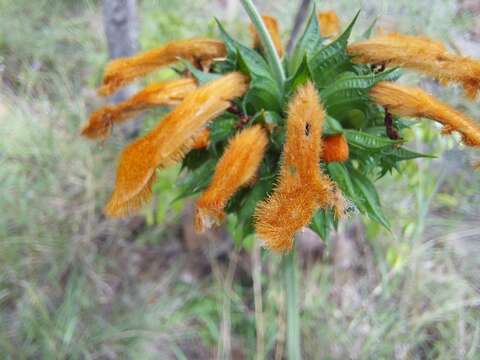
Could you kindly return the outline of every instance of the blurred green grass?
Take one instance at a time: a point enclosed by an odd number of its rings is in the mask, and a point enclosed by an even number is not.
[[[0,228],[0,348],[5,359],[61,358],[96,359],[130,358],[134,359],[213,358],[226,336],[232,340],[232,353],[249,358],[254,358],[255,332],[250,273],[242,282],[237,279],[225,293],[224,263],[209,255],[217,245],[206,240],[200,256],[207,258],[214,272],[200,277],[193,265],[192,255],[184,251],[179,240],[182,203],[166,208],[176,193],[173,184],[178,168],[161,173],[156,200],[144,211],[149,225],[138,235],[129,221],[103,220],[100,210],[112,187],[116,154],[125,141],[118,132],[107,144],[96,145],[78,137],[78,129],[91,110],[102,102],[93,93],[107,58],[99,5],[97,1],[0,0],[0,138],[0,182],[2,186]],[[435,161],[418,160],[403,167],[404,176],[394,175],[381,182],[382,201],[394,226],[391,234],[367,222],[355,243],[363,257],[343,266],[334,266],[329,256],[307,268],[302,279],[302,325],[305,359],[453,359],[476,359],[480,350],[479,290],[480,240],[480,210],[479,175],[471,172],[472,152],[460,152],[454,140],[441,138],[430,124],[420,124],[414,131],[428,145],[412,142],[415,149],[440,155]],[[472,25],[472,14],[458,15],[457,3],[452,0],[430,1],[339,2],[333,5],[345,23],[360,6],[365,14],[360,29],[379,13],[382,24],[412,33],[424,33],[451,42],[451,35],[467,31]],[[171,38],[216,34],[212,14],[224,17],[218,4],[187,0],[174,5],[164,0],[140,1],[141,45],[147,49]],[[283,309],[277,257],[263,251],[267,349],[273,354],[281,343],[282,322],[277,313]],[[262,9],[279,17],[287,30],[291,23],[297,2],[262,3]],[[444,98],[480,119],[479,107],[463,100],[456,89],[451,89]],[[227,24],[241,39],[248,39],[240,9]],[[419,82],[435,90],[435,85],[410,73],[404,81]],[[231,326],[227,335],[221,325],[227,307]],[[349,228],[343,224],[336,238],[348,239]],[[148,115],[145,128],[155,120],[155,114]],[[239,254],[228,253],[230,260]]]

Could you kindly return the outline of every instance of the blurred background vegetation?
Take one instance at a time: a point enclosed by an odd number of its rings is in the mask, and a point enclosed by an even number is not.
[[[178,167],[162,172],[155,189],[155,201],[140,215],[124,220],[107,220],[100,212],[113,187],[116,155],[128,141],[118,129],[110,141],[97,145],[79,137],[79,128],[91,110],[104,103],[94,94],[108,56],[99,1],[91,0],[0,0],[0,348],[3,359],[209,359],[217,357],[247,359],[255,357],[255,318],[251,271],[259,263],[247,252],[234,247],[235,232],[220,229],[199,238],[192,234],[192,201],[175,202]],[[440,137],[437,127],[421,123],[414,128],[417,138],[427,142],[409,142],[412,149],[437,155],[436,160],[420,159],[403,165],[403,175],[394,174],[381,181],[379,192],[393,227],[392,234],[355,216],[345,222],[326,244],[315,240],[298,243],[302,273],[300,284],[304,359],[480,359],[480,176],[471,165],[480,158],[474,151],[462,151],[456,140]],[[416,34],[425,34],[445,41],[451,49],[480,58],[480,6],[477,1],[463,0],[318,1],[320,10],[335,9],[345,25],[359,8],[362,13],[358,34],[376,17],[381,28]],[[235,0],[188,1],[138,0],[140,45],[145,50],[170,39],[194,36],[217,36],[213,16],[217,16],[236,37],[248,42],[247,18]],[[283,297],[278,271],[279,257],[261,250],[266,346],[270,358],[282,359],[284,344]],[[286,41],[299,1],[256,1],[263,12],[279,17]],[[464,101],[455,87],[439,95],[480,120],[479,104]],[[436,93],[438,84],[409,73],[403,81],[419,84]],[[141,126],[142,133],[155,124],[159,112],[146,114]],[[165,70],[156,77],[171,76]]]

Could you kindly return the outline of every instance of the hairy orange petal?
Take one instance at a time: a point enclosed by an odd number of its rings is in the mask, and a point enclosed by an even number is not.
[[[172,106],[176,105],[188,94],[196,89],[195,79],[188,79],[184,79],[167,81],[150,85],[130,98],[116,105],[104,107],[92,113],[88,122],[81,131],[82,135],[93,139],[97,138],[104,139],[108,136],[114,123],[120,123],[125,121],[146,109],[162,105],[167,106]]]
[[[209,130],[205,127],[193,140],[192,149],[201,149],[205,148],[209,145],[210,141],[210,134]]]
[[[395,33],[382,35],[363,41],[349,45],[348,50],[356,62],[375,64],[383,64],[387,66],[399,66],[419,71],[437,79],[442,83],[447,84],[451,82],[461,83],[470,98],[475,98],[480,88],[480,61],[466,57],[453,54],[448,52],[444,45],[431,39],[424,37],[403,35]]]
[[[286,251],[291,249],[295,232],[309,224],[316,208],[334,207],[339,197],[335,196],[338,192],[330,179],[322,173],[319,165],[322,146],[321,137],[324,118],[324,112],[320,104],[318,93],[310,82],[298,89],[289,105],[286,135],[278,184],[271,196],[256,207],[255,214],[255,227],[258,237],[263,240],[269,249],[277,251]]]
[[[117,174],[115,190],[105,209],[105,213],[110,216],[121,216],[129,213],[139,208],[144,201],[143,194],[148,193],[145,188],[150,186],[157,167],[161,168],[175,163],[183,157],[186,152],[190,150],[194,139],[210,121],[219,115],[230,106],[229,101],[244,94],[247,88],[248,78],[236,72],[224,76],[201,87],[186,96],[182,103],[170,113],[150,132],[127,146],[121,154]],[[137,201],[139,194],[143,196]]]
[[[336,134],[334,135],[328,136],[323,139],[324,143],[322,158],[326,163],[335,162],[344,162],[348,160],[349,156],[349,148],[347,140],[343,134]]]
[[[279,57],[282,57],[284,54],[284,50],[282,41],[280,35],[278,23],[277,18],[266,15],[263,15],[262,18],[271,37]],[[249,24],[249,30],[252,36],[253,43],[252,47],[256,49],[262,48],[261,42],[257,32],[253,24]]]
[[[195,220],[195,227],[197,232],[201,232],[210,227],[214,223],[218,224],[223,220],[225,215],[223,210],[227,202],[236,191],[250,182],[256,174],[264,155],[265,150],[268,143],[268,138],[265,132],[258,124],[241,132],[231,139],[224,153],[217,164],[213,178],[211,183],[207,189],[200,197],[197,202],[197,208]]]
[[[436,121],[444,125],[444,133],[451,133],[453,130],[459,132],[462,136],[463,141],[467,146],[480,147],[480,125],[464,114],[457,111],[446,104],[436,99],[432,96],[421,89],[387,82],[381,82],[370,90],[370,95],[374,101],[381,105],[386,107],[392,113],[399,116],[418,117],[425,117]]]
[[[218,40],[203,38],[195,38],[184,40],[172,41],[159,48],[155,49],[127,58],[122,58],[111,61],[105,68],[103,83],[97,92],[101,95],[106,96],[111,94],[121,87],[130,83],[139,77],[144,76],[156,70],[161,67],[175,62],[180,58],[200,62],[208,61],[214,58],[225,56],[226,52],[223,42]]]
[[[340,21],[335,11],[327,11],[323,12],[318,12],[317,17],[320,27],[320,32],[321,36],[326,37],[332,37],[338,35],[340,31]]]

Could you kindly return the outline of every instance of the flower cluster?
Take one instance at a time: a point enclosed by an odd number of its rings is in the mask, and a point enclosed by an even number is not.
[[[120,155],[114,193],[105,208],[107,216],[124,216],[136,211],[151,198],[157,170],[181,162],[186,175],[179,187],[182,196],[199,195],[196,205],[195,228],[200,232],[223,222],[227,214],[235,215],[245,235],[255,232],[269,249],[282,252],[292,249],[295,232],[309,225],[323,237],[349,209],[351,203],[374,220],[386,226],[388,222],[381,210],[380,199],[370,178],[397,169],[399,162],[425,156],[402,147],[401,129],[412,125],[403,121],[403,117],[428,118],[443,124],[444,134],[459,132],[465,145],[480,147],[480,127],[475,121],[420,89],[394,83],[400,74],[396,67],[416,70],[446,83],[460,83],[472,99],[480,89],[480,61],[452,54],[440,43],[429,38],[391,33],[348,43],[355,20],[340,35],[340,21],[334,12],[317,13],[313,11],[292,55],[285,53],[277,20],[267,15],[263,19],[278,55],[283,58],[288,77],[284,84],[278,84],[264,55],[265,49],[255,28],[251,26],[252,48],[237,43],[220,25],[222,40],[200,38],[176,41],[130,58],[114,60],[107,65],[99,95],[109,95],[124,86],[165,66],[185,66],[182,78],[152,84],[124,102],[96,110],[81,131],[84,136],[97,139],[107,139],[113,125],[127,120],[148,109],[163,106],[172,110],[149,132],[129,144]]]

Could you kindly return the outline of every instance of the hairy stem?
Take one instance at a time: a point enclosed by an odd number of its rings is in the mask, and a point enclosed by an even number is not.
[[[270,65],[273,70],[276,80],[281,90],[283,91],[284,86],[286,79],[285,73],[282,64],[270,35],[261,17],[252,0],[241,0],[242,5],[249,16],[252,23],[256,29],[265,52],[268,61]]]

